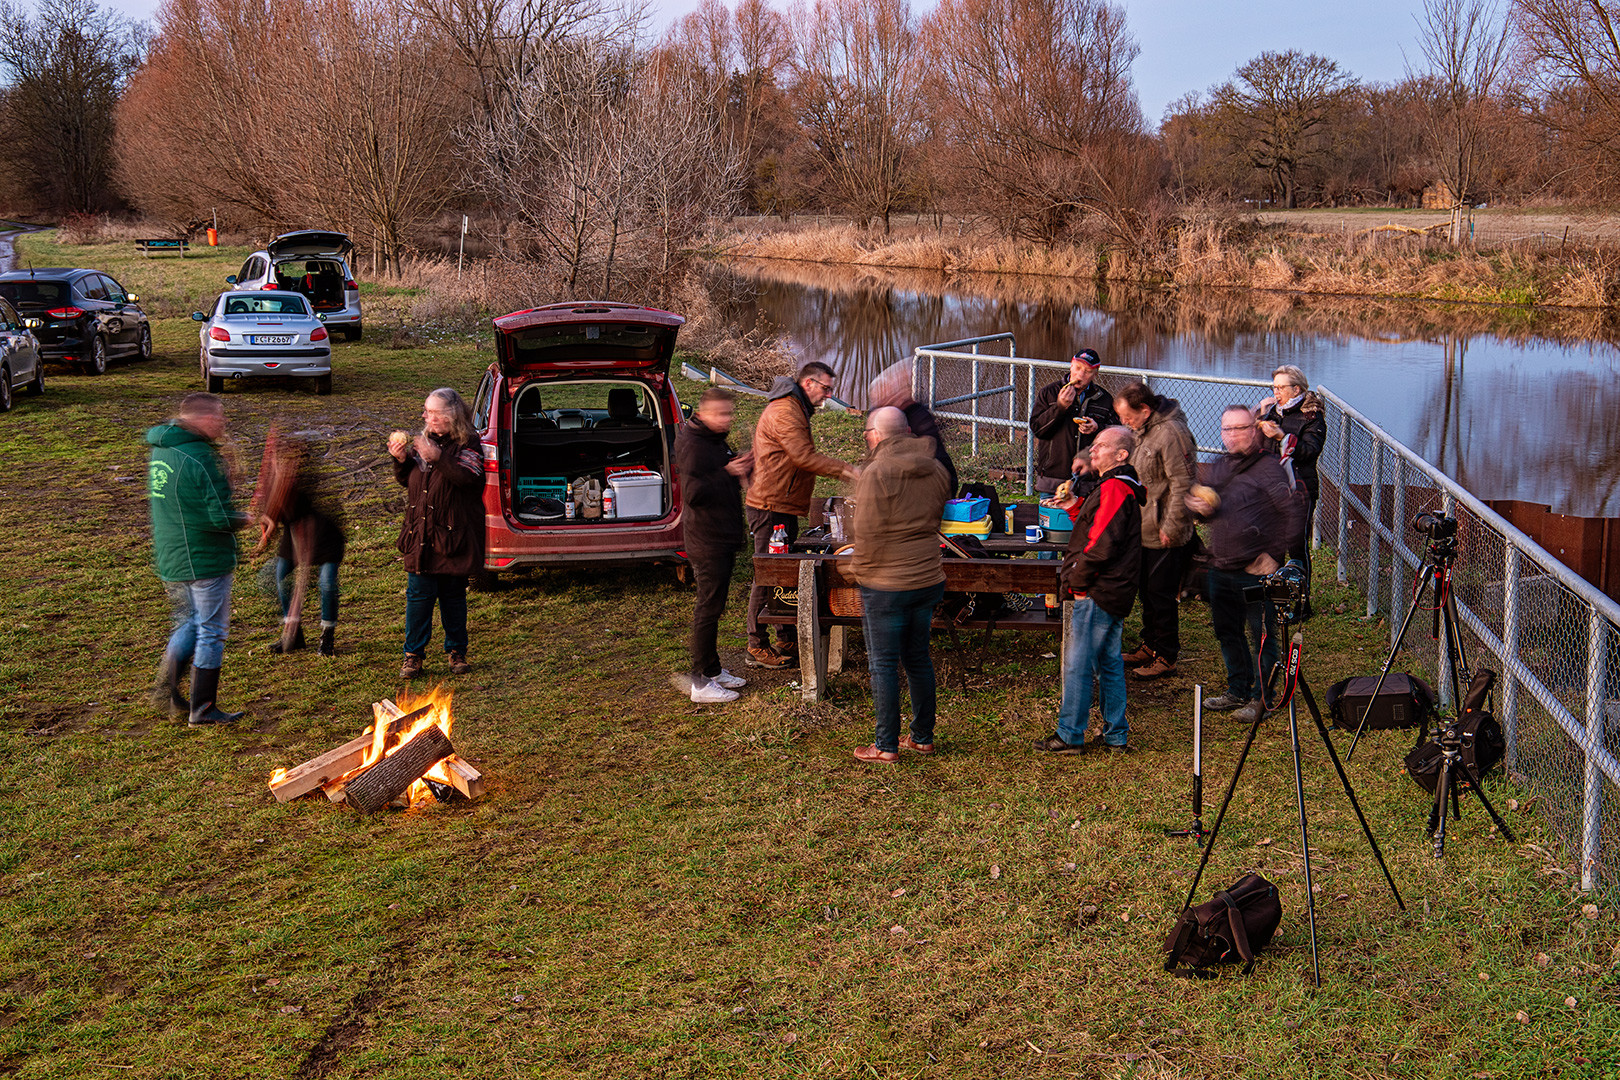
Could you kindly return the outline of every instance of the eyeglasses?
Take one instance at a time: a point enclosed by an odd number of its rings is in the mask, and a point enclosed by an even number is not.
[[[812,380],[813,384],[821,388],[824,392],[831,393],[833,389],[833,383],[829,382],[823,382],[819,380]]]
[[[1237,432],[1253,430],[1256,425],[1252,424],[1238,426],[1231,426],[1223,425],[1221,429],[1222,433],[1231,432]]]

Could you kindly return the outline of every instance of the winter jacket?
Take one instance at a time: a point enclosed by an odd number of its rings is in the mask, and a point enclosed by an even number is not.
[[[233,509],[231,489],[220,454],[208,438],[176,422],[155,425],[146,434],[146,442],[152,447],[149,464],[148,491],[154,556],[159,577],[165,582],[187,582],[219,577],[234,570],[238,560],[234,531],[247,524],[247,517]]]
[[[1141,516],[1142,546],[1155,550],[1163,548],[1160,538],[1161,531],[1168,534],[1171,548],[1180,547],[1191,540],[1194,529],[1192,517],[1185,504],[1185,497],[1191,488],[1196,470],[1196,447],[1179,402],[1163,398],[1161,405],[1151,413],[1138,438],[1138,443],[1129,460],[1148,495]]]
[[[341,502],[331,496],[319,474],[307,464],[299,470],[296,487],[288,504],[276,524],[283,526],[278,544],[277,557],[291,561],[296,557],[293,539],[293,529],[307,529],[311,540],[310,564],[317,566],[328,563],[342,563],[346,548],[345,517]]]
[[[1098,430],[1121,423],[1112,407],[1112,396],[1093,382],[1075,396],[1073,403],[1067,409],[1057,400],[1066,380],[1046,385],[1037,394],[1028,425],[1039,443],[1036,454],[1037,475],[1059,479],[1068,478],[1073,471],[1073,460],[1079,450],[1089,448],[1096,434],[1080,435],[1076,421],[1088,416],[1097,422]]]
[[[1273,400],[1261,410],[1259,420],[1278,423],[1284,433],[1284,438],[1271,442],[1271,447],[1283,461],[1292,461],[1295,478],[1304,485],[1313,505],[1319,498],[1318,460],[1325,444],[1326,426],[1322,402],[1314,392],[1307,391],[1280,411]]]
[[[681,424],[676,433],[674,453],[683,506],[682,518],[684,546],[694,557],[735,551],[744,545],[746,537],[739,479],[725,470],[734,455],[727,441],[727,434],[711,430],[694,416]]]
[[[934,440],[934,457],[946,470],[950,485],[950,490],[953,494],[958,491],[959,479],[954,463],[945,445],[937,420],[927,407],[916,401],[912,401],[901,407],[906,418],[908,426],[912,434],[921,438]]]
[[[789,376],[777,376],[768,397],[768,403],[756,425],[753,444],[754,472],[746,500],[747,507],[803,517],[808,513],[816,475],[841,477],[849,470],[845,463],[817,452],[811,435],[810,418],[814,410],[802,388]]]
[[[945,503],[951,495],[948,474],[934,457],[932,441],[901,433],[880,441],[857,483],[854,511],[854,550],[850,574],[865,588],[893,592],[925,588],[943,582],[939,532]]]
[[[466,577],[483,567],[485,533],[483,506],[484,474],[481,447],[475,439],[458,446],[450,435],[428,435],[440,450],[440,458],[431,464],[423,462],[412,447],[394,466],[396,480],[408,489],[405,513],[397,544],[407,570],[412,573]]]
[[[1097,488],[1083,502],[1069,509],[1073,530],[1063,562],[1063,583],[1076,597],[1089,597],[1105,612],[1121,620],[1129,614],[1138,590],[1142,544],[1141,507],[1146,501],[1146,493],[1132,466],[1127,462],[1104,474]]]
[[[1208,544],[1211,569],[1240,572],[1262,554],[1268,554],[1280,564],[1285,560],[1287,551],[1301,540],[1304,518],[1303,505],[1276,456],[1258,451],[1247,455],[1228,454],[1201,469],[1205,483],[1220,495],[1220,506],[1210,521]]]

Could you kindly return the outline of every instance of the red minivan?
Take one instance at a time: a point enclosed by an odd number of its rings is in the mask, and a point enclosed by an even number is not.
[[[529,566],[602,566],[652,562],[683,563],[680,494],[673,470],[673,439],[685,413],[668,376],[676,338],[684,318],[669,312],[613,302],[556,303],[494,319],[496,355],[476,393],[473,408],[483,447],[485,473],[486,571],[493,574]],[[567,516],[563,505],[564,491],[593,483],[616,493],[617,513],[612,517]]]

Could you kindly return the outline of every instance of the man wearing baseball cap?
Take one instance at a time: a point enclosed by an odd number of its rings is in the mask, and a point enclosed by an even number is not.
[[[1065,381],[1052,383],[1039,390],[1032,408],[1029,423],[1032,436],[1037,440],[1035,463],[1035,489],[1044,494],[1055,493],[1059,484],[1070,477],[1075,457],[1087,453],[1098,432],[1121,423],[1113,409],[1111,395],[1093,382],[1101,361],[1096,350],[1087,348],[1076,352],[1071,360],[1068,377]]]

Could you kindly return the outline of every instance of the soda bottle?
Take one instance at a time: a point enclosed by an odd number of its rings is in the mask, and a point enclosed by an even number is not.
[[[789,549],[785,526],[779,523],[774,529],[768,547],[768,554],[787,554]]]
[[[1057,593],[1047,593],[1044,598],[1045,604],[1045,613],[1047,618],[1055,620],[1061,618],[1061,607]]]
[[[616,492],[612,487],[608,487],[603,491],[602,498],[602,510],[604,518],[612,518],[616,517]]]
[[[564,511],[565,520],[573,520],[576,516],[576,506],[575,506],[573,485],[571,481],[565,486]]]

